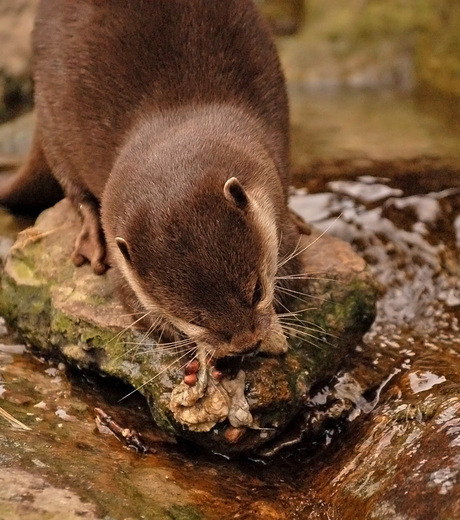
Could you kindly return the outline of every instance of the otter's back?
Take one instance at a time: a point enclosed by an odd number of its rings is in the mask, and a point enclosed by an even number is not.
[[[58,178],[69,175],[85,184],[99,198],[117,152],[130,128],[141,112],[153,114],[183,106],[221,103],[246,107],[266,127],[272,154],[282,177],[283,185],[287,185],[288,153],[288,113],[284,81],[274,45],[265,24],[251,0],[129,0],[81,0],[77,2],[62,0],[43,0],[40,6],[33,39],[35,62],[36,101],[40,135],[46,157]]]

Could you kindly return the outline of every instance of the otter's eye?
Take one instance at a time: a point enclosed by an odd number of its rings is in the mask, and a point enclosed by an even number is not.
[[[255,306],[260,302],[263,296],[263,288],[261,283],[260,278],[258,278],[255,286],[252,298],[252,305]]]

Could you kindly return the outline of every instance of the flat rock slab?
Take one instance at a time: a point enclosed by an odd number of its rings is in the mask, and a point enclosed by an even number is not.
[[[305,292],[293,306],[301,312],[291,317],[288,354],[277,356],[260,355],[244,358],[241,367],[242,377],[239,389],[229,391],[242,406],[235,411],[224,410],[223,415],[216,418],[199,419],[203,406],[192,405],[185,415],[192,416],[191,422],[172,412],[171,395],[183,381],[183,361],[177,351],[157,347],[158,338],[135,327],[136,317],[129,316],[114,294],[111,272],[96,277],[87,265],[76,269],[69,259],[80,224],[79,218],[66,199],[37,218],[36,225],[22,232],[8,255],[1,277],[0,313],[12,323],[28,343],[43,353],[60,357],[82,368],[117,377],[139,389],[146,397],[155,421],[165,431],[188,438],[211,449],[227,453],[253,450],[282,433],[292,420],[309,402],[309,391],[312,385],[328,378],[336,372],[347,355],[368,329],[374,318],[377,288],[362,259],[353,253],[349,245],[337,239],[314,231],[303,238],[305,274]],[[241,425],[235,424],[235,417],[247,414]]]
[[[97,515],[95,505],[85,503],[72,491],[54,486],[45,480],[30,473],[16,468],[0,468],[0,510],[3,518],[21,518],[25,519],[40,518],[52,520],[62,519],[64,510],[66,520],[77,520],[83,518],[87,520],[96,520],[101,517]]]

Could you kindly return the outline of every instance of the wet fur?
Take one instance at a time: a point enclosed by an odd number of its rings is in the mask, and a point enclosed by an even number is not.
[[[72,258],[77,266],[89,259],[95,272],[104,272],[107,262],[106,240],[111,261],[122,273],[125,299],[133,308],[160,315],[180,331],[207,345],[226,344],[219,355],[243,353],[276,325],[273,316],[273,286],[264,288],[264,299],[257,305],[250,304],[259,272],[273,270],[273,264],[293,252],[299,236],[287,210],[287,191],[289,184],[289,127],[286,91],[275,47],[265,24],[251,1],[168,0],[98,1],[43,0],[39,7],[33,40],[35,67],[37,130],[29,160],[12,186],[0,188],[0,202],[16,210],[30,206],[31,185],[50,185],[49,203],[59,197],[59,189],[49,172],[58,180],[66,195],[82,213],[85,232],[81,234]],[[247,208],[239,207],[237,198],[225,198],[224,185],[231,176],[237,178],[250,202]],[[283,266],[281,275],[301,271],[297,258]],[[127,244],[124,250],[117,243],[120,238]],[[266,278],[273,284],[273,272]]]

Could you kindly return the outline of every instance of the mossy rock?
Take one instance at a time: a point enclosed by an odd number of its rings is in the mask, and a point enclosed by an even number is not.
[[[165,431],[188,438],[204,446],[225,453],[253,450],[280,434],[306,404],[311,386],[335,373],[373,321],[377,290],[363,260],[354,253],[347,243],[326,235],[321,236],[314,230],[304,237],[304,245],[312,244],[303,255],[306,273],[315,273],[315,279],[306,280],[304,301],[301,305],[310,309],[298,315],[292,329],[305,328],[304,332],[290,338],[288,353],[281,356],[258,356],[244,358],[241,368],[245,373],[244,396],[254,422],[248,427],[234,428],[225,417],[205,431],[194,431],[177,420],[170,408],[171,393],[183,380],[183,370],[176,354],[167,350],[155,348],[157,338],[146,336],[145,331],[130,327],[133,321],[115,295],[111,270],[103,276],[95,276],[88,265],[76,269],[69,259],[80,225],[79,218],[66,199],[41,214],[34,226],[22,232],[10,252],[1,275],[0,313],[20,332],[26,342],[45,354],[64,357],[69,363],[119,378],[139,389],[146,397],[155,421]]]

